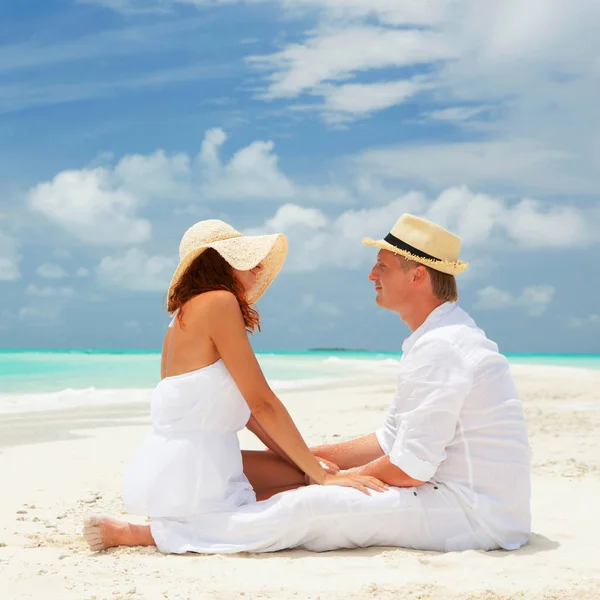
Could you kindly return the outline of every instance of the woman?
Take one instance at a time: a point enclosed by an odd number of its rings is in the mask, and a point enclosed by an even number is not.
[[[83,533],[93,551],[115,546],[157,545],[164,552],[180,553],[189,551],[206,552],[269,551],[309,543],[318,533],[312,502],[300,497],[279,501],[284,495],[256,503],[282,491],[304,486],[306,478],[321,486],[347,486],[368,494],[370,490],[385,491],[387,486],[375,478],[337,474],[313,456],[279,398],[269,389],[249,342],[248,332],[259,328],[259,315],[251,306],[262,296],[283,265],[288,245],[283,234],[245,237],[225,223],[215,220],[199,222],[186,232],[180,246],[180,261],[168,291],[168,311],[176,315],[164,340],[161,363],[161,380],[154,392],[152,403],[152,431],[129,465],[122,484],[126,509],[151,518],[151,525],[135,525],[97,516],[86,520]],[[273,452],[246,453],[243,459],[236,433],[247,425]]]

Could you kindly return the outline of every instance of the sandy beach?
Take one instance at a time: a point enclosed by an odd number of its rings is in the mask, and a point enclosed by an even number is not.
[[[124,465],[149,428],[148,405],[139,402],[129,403],[125,392],[122,404],[42,412],[0,415],[0,598],[4,600],[97,600],[298,599],[388,599],[583,600],[600,599],[600,519],[597,512],[600,495],[600,372],[561,368],[517,366],[513,368],[524,404],[533,452],[533,536],[530,544],[516,552],[467,552],[444,554],[389,548],[376,548],[318,554],[295,550],[268,555],[206,556],[163,556],[154,549],[117,549],[91,555],[80,536],[81,522],[88,513],[124,514],[120,494],[120,480]],[[375,430],[383,418],[395,386],[391,379],[358,387],[282,393],[282,398],[310,444],[340,440]],[[245,431],[240,437],[243,448],[261,448]]]

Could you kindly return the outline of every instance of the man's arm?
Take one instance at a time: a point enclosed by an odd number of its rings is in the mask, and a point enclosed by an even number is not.
[[[379,458],[384,457],[384,453],[378,441],[375,432],[365,436],[352,440],[335,444],[327,444],[311,448],[314,455],[329,461],[337,465],[343,470],[365,465],[374,461]]]
[[[392,486],[399,487],[417,487],[422,485],[426,482],[414,479],[392,463],[389,456],[385,455],[370,462],[362,466],[355,467],[347,470],[348,474],[363,475],[368,475],[376,477],[385,483]]]
[[[434,339],[415,346],[402,363],[402,380],[395,399],[398,410],[394,418],[397,424],[393,442],[385,427],[377,433],[381,435],[381,444],[386,454],[385,460],[375,461],[363,467],[365,473],[379,473],[385,484],[403,487],[414,487],[431,480],[446,457],[446,448],[455,436],[463,404],[472,385],[472,373],[462,357],[452,344],[444,340]]]

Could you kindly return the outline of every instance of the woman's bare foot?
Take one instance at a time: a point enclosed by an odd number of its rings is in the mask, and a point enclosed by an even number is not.
[[[105,516],[94,515],[87,518],[84,522],[83,535],[91,550],[95,552],[118,546],[152,546],[156,545],[152,537],[149,525],[136,525],[123,521],[116,520]]]

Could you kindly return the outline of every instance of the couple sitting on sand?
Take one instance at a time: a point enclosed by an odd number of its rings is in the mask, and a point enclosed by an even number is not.
[[[180,246],[180,261],[168,291],[168,311],[175,316],[166,334],[162,352],[161,379],[152,397],[152,431],[131,462],[124,477],[124,502],[128,511],[151,518],[149,525],[136,525],[103,517],[86,519],[83,533],[93,551],[115,546],[155,546],[164,553],[207,553],[266,552],[298,547],[318,551],[379,545],[438,551],[516,549],[527,542],[530,531],[530,453],[522,409],[505,357],[457,304],[456,276],[469,266],[458,259],[461,241],[455,235],[424,219],[404,213],[384,240],[363,240],[380,251],[368,278],[375,284],[377,305],[397,313],[413,332],[403,343],[396,391],[386,419],[378,431],[350,441],[309,449],[285,407],[266,383],[247,336],[259,326],[259,315],[252,307],[280,271],[288,248],[284,235],[244,236],[219,220],[201,221],[186,232]],[[236,433],[247,426],[270,450],[241,452]]]

